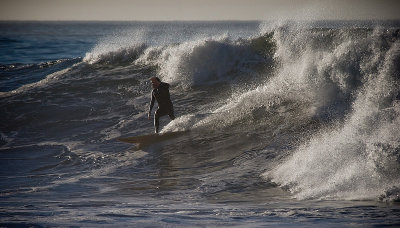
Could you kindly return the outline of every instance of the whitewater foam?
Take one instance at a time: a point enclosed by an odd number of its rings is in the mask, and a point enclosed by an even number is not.
[[[340,127],[334,127],[314,136],[309,142],[302,145],[285,161],[272,171],[267,172],[263,175],[275,182],[287,187],[300,199],[330,198],[337,199],[353,199],[376,198],[381,194],[394,186],[399,186],[399,156],[400,128],[399,107],[395,100],[399,90],[399,84],[398,79],[399,69],[396,63],[399,59],[399,42],[388,43],[387,35],[380,30],[376,30],[373,36],[359,40],[345,39],[335,48],[330,56],[315,64],[321,70],[312,77],[327,77],[335,84],[340,92],[351,101],[351,110]],[[330,99],[333,97],[329,96],[323,99]],[[327,65],[327,61],[333,63]],[[305,74],[301,72],[300,76]]]

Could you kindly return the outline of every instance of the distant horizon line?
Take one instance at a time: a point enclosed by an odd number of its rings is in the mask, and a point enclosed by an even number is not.
[[[230,19],[214,20],[216,19],[189,20],[184,19],[182,20],[125,20],[73,20],[75,19],[67,20],[35,20],[37,19],[32,20],[18,19],[6,20],[0,19],[0,22],[263,22],[286,21],[290,21],[313,22],[311,21],[319,22],[340,21],[345,22],[370,21],[368,22],[381,21],[400,21],[400,19],[314,19],[316,20],[308,19],[263,19],[265,20],[259,19],[246,20],[244,19]]]

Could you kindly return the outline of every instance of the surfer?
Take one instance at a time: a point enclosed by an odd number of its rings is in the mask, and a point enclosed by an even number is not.
[[[158,108],[155,113],[154,117],[154,121],[155,133],[159,133],[159,118],[162,116],[168,115],[172,121],[173,120],[175,119],[173,107],[172,102],[170,98],[169,88],[170,84],[162,82],[161,81],[158,77],[154,77],[150,78],[150,82],[151,80],[153,91],[152,89],[150,107],[149,109],[148,116],[149,121],[151,118],[151,112],[155,102],[156,100],[158,104]]]

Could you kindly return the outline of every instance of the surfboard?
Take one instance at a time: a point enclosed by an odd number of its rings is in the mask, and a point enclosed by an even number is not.
[[[144,145],[149,145],[160,142],[172,139],[186,134],[188,132],[186,131],[179,131],[177,132],[168,132],[160,134],[152,134],[136,136],[124,138],[118,138],[117,140],[121,141],[121,142],[138,144],[143,146]]]

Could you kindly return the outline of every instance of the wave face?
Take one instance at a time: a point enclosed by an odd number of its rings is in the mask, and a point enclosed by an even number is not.
[[[1,218],[0,222],[25,221],[28,225],[34,216],[38,224],[51,226],[93,224],[117,224],[123,226],[133,224],[168,226],[174,221],[183,226],[226,224],[263,226],[268,222],[297,226],[330,225],[333,218],[339,224],[374,224],[397,225],[399,221],[400,163],[400,44],[398,23],[374,24],[351,22],[286,22],[93,22],[70,24],[66,22],[33,25],[27,22],[13,31],[44,36],[47,43],[55,35],[56,41],[47,48],[49,60],[38,52],[46,44],[28,50],[24,55],[3,58],[0,67],[0,172],[0,195],[6,199],[0,203],[11,219]],[[117,138],[149,134],[154,131],[153,122],[147,119],[151,88],[149,80],[154,75],[169,83],[176,119],[161,118],[162,133],[187,130],[187,134],[143,147],[119,142]],[[9,52],[10,45],[23,46],[23,37],[33,43],[35,37],[4,33],[0,40],[0,54]],[[58,49],[54,43],[70,42]],[[36,34],[39,26],[48,35]],[[383,202],[390,202],[389,208],[379,206]],[[26,208],[25,215],[16,205]]]
[[[81,61],[78,57],[75,59],[61,59],[47,62],[43,62],[34,64],[24,64],[20,63],[0,65],[0,71],[1,75],[0,82],[0,94],[19,89],[29,84],[33,84],[43,80],[50,75],[69,67]]]

